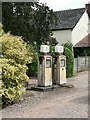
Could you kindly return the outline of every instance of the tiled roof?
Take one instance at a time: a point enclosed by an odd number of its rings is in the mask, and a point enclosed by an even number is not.
[[[78,22],[85,11],[85,8],[81,8],[77,9],[73,9],[61,11],[58,11],[54,12],[56,16],[57,21],[57,25],[53,25],[52,28],[52,30],[56,30],[69,29],[73,29],[77,23]]]
[[[74,46],[75,47],[90,47],[90,34],[89,34],[85,37]]]

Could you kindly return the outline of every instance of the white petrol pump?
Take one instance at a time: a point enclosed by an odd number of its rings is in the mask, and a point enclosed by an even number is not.
[[[59,45],[55,46],[55,54],[53,56],[53,84],[58,84],[63,85],[61,84],[66,84],[66,56],[62,55],[63,51],[63,46],[57,46]]]
[[[53,85],[51,84],[63,85],[61,84],[66,84],[66,56],[62,55],[63,51],[63,46],[55,46],[55,55],[54,53],[53,57],[47,53],[49,53],[49,46],[47,45],[41,45],[40,49],[40,53],[41,53],[38,58],[38,86],[44,87],[51,86]]]
[[[41,87],[50,86],[52,85],[52,56],[48,54],[49,52],[49,46],[47,45],[41,45],[40,51],[41,53],[38,58],[38,86],[43,86]]]

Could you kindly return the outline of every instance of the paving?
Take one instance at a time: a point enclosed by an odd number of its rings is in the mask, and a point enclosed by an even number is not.
[[[51,91],[47,91],[45,92],[39,91],[27,90],[23,101],[13,105],[7,107],[1,110],[3,119],[4,118],[88,118],[88,71],[86,71],[78,73],[75,77],[67,79],[67,83],[72,85],[75,86],[70,88],[66,87],[57,87]],[[37,84],[37,79],[33,78],[30,81],[31,84]]]

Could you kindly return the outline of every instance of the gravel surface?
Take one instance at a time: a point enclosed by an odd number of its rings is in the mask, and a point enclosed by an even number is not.
[[[67,88],[61,87],[53,89],[53,91],[42,92],[27,90],[23,101],[17,104],[12,105],[7,107],[2,110],[1,110],[3,118],[88,118],[88,72],[86,71],[84,72],[78,73],[75,77],[68,79],[67,78],[67,83],[71,84],[75,86],[74,88]],[[33,83],[37,84],[37,80],[33,79],[29,81],[31,81],[31,85]]]

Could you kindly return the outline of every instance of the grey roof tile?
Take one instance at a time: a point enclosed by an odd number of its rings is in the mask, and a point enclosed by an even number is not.
[[[73,9],[61,11],[58,11],[54,12],[57,20],[57,24],[55,25],[53,24],[51,29],[54,30],[70,29],[73,29],[77,23],[78,22],[85,11],[85,8],[80,8],[78,9]]]

